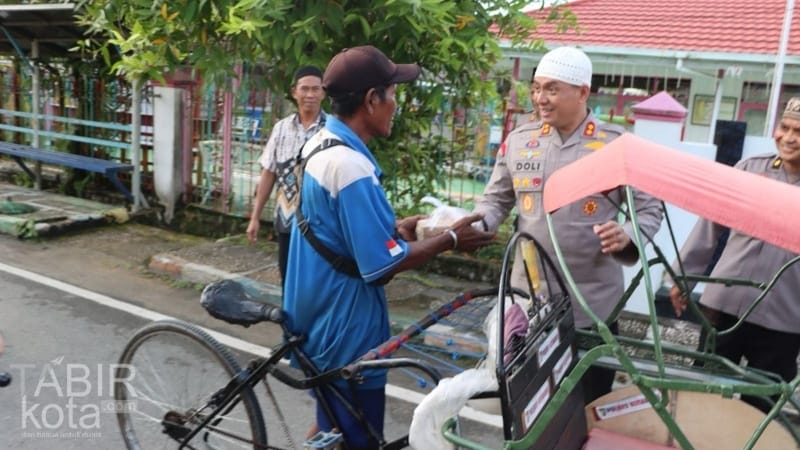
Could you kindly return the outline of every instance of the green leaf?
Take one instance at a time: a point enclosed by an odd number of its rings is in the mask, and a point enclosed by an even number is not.
[[[359,16],[358,18],[361,24],[364,38],[365,38],[365,41],[369,41],[369,39],[371,35],[371,27],[364,16]]]
[[[261,77],[243,81],[243,86],[255,86],[279,93],[287,93],[292,71],[301,64],[313,63],[323,67],[340,48],[370,43],[384,50],[391,59],[400,62],[418,61],[425,69],[424,84],[400,86],[398,90],[398,111],[391,140],[377,139],[369,144],[390,179],[396,174],[401,175],[386,188],[393,197],[406,196],[402,203],[413,206],[414,198],[429,192],[435,180],[443,178],[443,168],[475,146],[470,136],[457,142],[450,138],[456,131],[451,117],[435,124],[433,118],[440,113],[452,115],[453,107],[473,108],[464,128],[471,134],[479,125],[475,118],[476,111],[491,102],[500,103],[493,78],[482,80],[481,75],[495,73],[495,64],[502,54],[497,39],[488,29],[493,25],[518,51],[532,51],[542,40],[534,39],[536,22],[520,10],[529,2],[525,0],[351,0],[343,1],[289,0],[170,0],[168,13],[180,12],[172,21],[165,21],[159,11],[163,0],[81,0],[77,20],[91,32],[80,46],[87,56],[101,58],[114,73],[130,79],[164,79],[162,74],[182,65],[191,64],[205,82],[225,86],[231,82],[234,68],[243,61],[262,67]],[[577,28],[577,19],[567,8],[556,8],[550,19],[559,30]],[[433,156],[437,164],[427,163]]]

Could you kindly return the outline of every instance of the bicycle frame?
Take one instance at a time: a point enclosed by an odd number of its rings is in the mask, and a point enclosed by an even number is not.
[[[214,425],[214,420],[234,407],[240,399],[239,395],[243,390],[253,388],[262,380],[266,383],[266,375],[271,375],[284,384],[295,389],[314,391],[316,399],[337,428],[341,429],[335,420],[329,400],[321,392],[326,388],[362,425],[384,449],[402,448],[408,445],[407,435],[388,443],[379,438],[379,434],[371,428],[360,408],[349,401],[332,382],[336,380],[357,381],[365,369],[377,369],[411,368],[422,372],[436,384],[442,377],[436,369],[417,359],[388,357],[403,344],[429,327],[469,303],[473,299],[492,294],[495,290],[478,290],[462,294],[414,324],[410,325],[400,333],[364,355],[352,364],[323,372],[319,370],[301,348],[305,337],[292,335],[283,320],[268,309],[262,320],[271,320],[280,324],[284,337],[283,342],[273,348],[270,356],[252,360],[222,388],[214,394],[204,407],[212,407],[210,413],[180,440],[180,449],[189,448],[189,442],[205,429]],[[304,377],[299,378],[284,369],[281,360],[288,355],[293,355]],[[214,310],[211,315],[224,320],[225,316]],[[242,303],[248,303],[247,299],[237,299]],[[253,308],[250,304],[248,312],[252,314]],[[228,437],[241,440],[233,435]]]

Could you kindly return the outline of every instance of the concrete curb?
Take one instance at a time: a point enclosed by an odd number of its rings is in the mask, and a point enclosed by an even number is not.
[[[189,262],[182,258],[167,254],[159,254],[152,257],[148,265],[149,270],[157,274],[166,276],[176,280],[192,283],[206,285],[219,280],[228,279],[235,280],[244,286],[245,290],[254,300],[272,304],[277,306],[281,304],[281,287],[268,283],[260,282],[239,274],[220,270],[211,266]]]

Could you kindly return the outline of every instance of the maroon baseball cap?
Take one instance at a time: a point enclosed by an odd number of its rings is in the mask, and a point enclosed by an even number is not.
[[[329,95],[337,93],[362,92],[375,87],[413,81],[420,75],[422,69],[416,64],[395,64],[382,52],[374,46],[360,46],[344,49],[332,58],[323,75],[323,86]]]

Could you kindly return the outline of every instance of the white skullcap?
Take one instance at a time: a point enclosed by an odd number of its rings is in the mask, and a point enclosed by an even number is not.
[[[592,63],[586,54],[582,51],[574,47],[565,47],[556,48],[548,52],[543,56],[538,65],[535,72],[534,77],[545,77],[555,79],[572,85],[579,86],[585,85],[591,87],[592,69]]]

